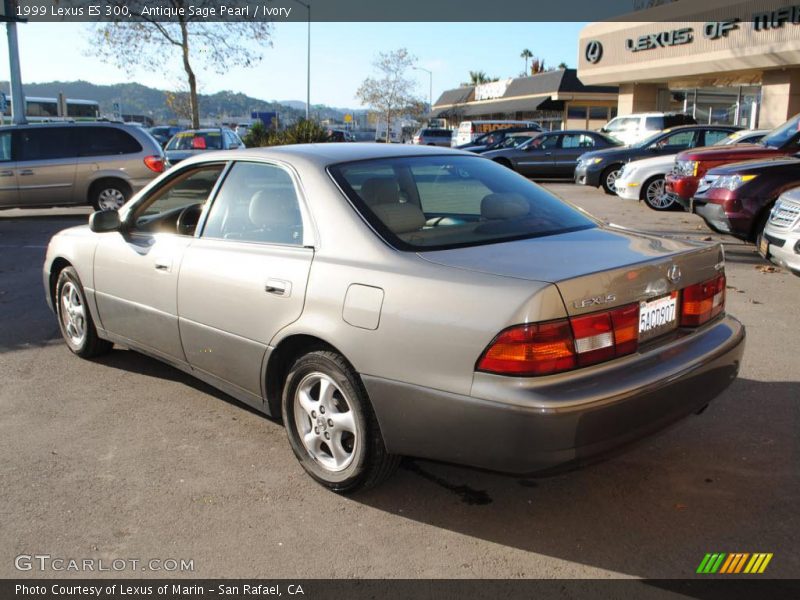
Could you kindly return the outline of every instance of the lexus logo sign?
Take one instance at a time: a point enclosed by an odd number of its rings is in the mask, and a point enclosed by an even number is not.
[[[601,60],[603,53],[603,46],[598,40],[592,40],[587,43],[585,50],[585,57],[588,62],[592,64],[596,64]]]

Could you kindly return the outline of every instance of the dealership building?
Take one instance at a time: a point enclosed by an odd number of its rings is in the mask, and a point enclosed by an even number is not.
[[[575,69],[559,69],[525,77],[501,80],[478,85],[461,87],[445,91],[433,105],[429,118],[444,120],[448,126],[456,126],[463,120],[500,119],[531,120],[539,122],[548,129],[597,129],[617,114],[617,85],[585,85],[579,80]]]
[[[693,114],[698,122],[734,124],[750,128],[773,128],[800,111],[800,5],[764,0],[706,0],[701,3],[688,0],[679,1],[634,13],[636,20],[591,23],[580,33],[578,79],[588,86],[619,86],[617,110],[619,115],[649,111],[683,111]]]

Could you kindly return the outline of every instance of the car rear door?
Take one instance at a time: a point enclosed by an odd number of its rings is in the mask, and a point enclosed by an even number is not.
[[[16,164],[14,160],[13,151],[14,143],[12,130],[5,130],[0,132],[0,207],[13,207],[18,205],[19,199],[16,171]]]
[[[594,150],[595,146],[594,140],[590,135],[582,133],[566,133],[561,136],[561,143],[559,147],[553,151],[554,160],[553,165],[553,176],[562,177],[572,177],[574,173],[578,158],[582,154]]]
[[[263,397],[263,364],[267,346],[278,331],[298,318],[302,312],[309,272],[314,254],[311,231],[294,175],[278,164],[241,161],[231,165],[201,227],[201,231],[187,249],[182,262],[178,286],[178,309],[180,333],[184,351],[190,365],[220,383],[235,386],[238,397],[243,394],[259,404]]]
[[[74,190],[77,158],[77,150],[71,126],[59,126],[39,125],[19,129],[17,133],[18,146],[17,161],[14,171],[16,175],[21,206],[48,206],[81,203],[85,202],[85,198],[77,198]]]

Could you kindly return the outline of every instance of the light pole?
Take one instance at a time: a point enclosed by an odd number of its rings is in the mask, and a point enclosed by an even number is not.
[[[418,66],[411,67],[415,70],[423,71],[429,74],[429,112],[432,111],[432,71]]]
[[[302,0],[293,0],[307,9],[308,15],[307,46],[307,89],[306,112],[306,120],[310,120],[310,78],[311,56],[310,57],[311,49],[311,7],[310,3],[303,2]]]

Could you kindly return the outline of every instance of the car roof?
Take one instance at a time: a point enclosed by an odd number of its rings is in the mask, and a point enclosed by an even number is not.
[[[129,129],[143,129],[138,125],[128,123],[109,121],[50,121],[48,122],[30,122],[25,124],[0,126],[0,131],[4,131],[30,127],[31,128],[68,127],[119,127]]]
[[[270,160],[290,162],[300,161],[322,167],[339,163],[388,158],[398,158],[419,156],[454,155],[480,157],[474,153],[447,148],[406,144],[387,144],[364,142],[325,143],[303,144],[242,149],[209,153],[184,161],[187,165],[212,160]]]

